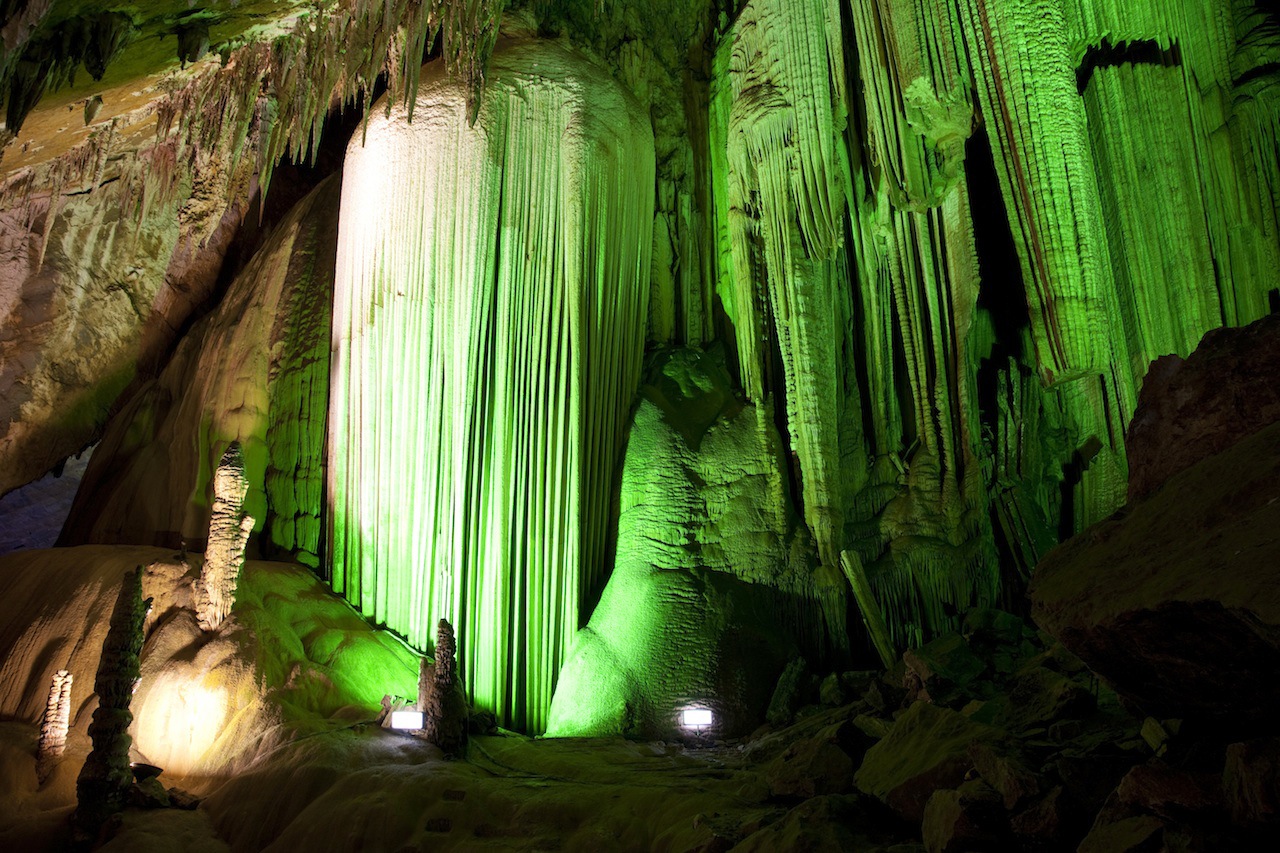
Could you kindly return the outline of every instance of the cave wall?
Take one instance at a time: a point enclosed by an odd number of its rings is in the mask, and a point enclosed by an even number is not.
[[[106,427],[63,528],[62,543],[126,543],[203,549],[209,532],[213,474],[223,453],[234,440],[242,446],[249,489],[243,508],[257,520],[257,550],[268,556],[288,555],[316,569],[320,563],[325,441],[329,386],[329,334],[341,181],[337,175],[328,178],[291,210],[229,287],[216,310],[193,325],[157,378],[145,380]]]
[[[749,527],[756,533],[804,522],[795,553],[764,536],[726,562],[711,549],[684,568],[786,597],[796,590],[812,607],[779,641],[834,659],[884,658],[954,626],[967,608],[998,602],[1018,607],[1030,569],[1051,546],[1118,507],[1126,491],[1124,434],[1150,360],[1167,352],[1186,355],[1207,330],[1246,323],[1280,305],[1280,51],[1276,13],[1242,0],[678,0],[594,3],[355,2],[279,28],[268,40],[224,43],[225,55],[152,84],[150,105],[131,112],[107,104],[86,139],[41,166],[38,135],[67,122],[38,104],[5,152],[0,490],[31,480],[98,435],[112,402],[121,412],[108,432],[124,473],[98,460],[69,530],[74,537],[198,541],[207,483],[159,458],[172,445],[215,460],[222,442],[271,429],[210,428],[199,417],[154,420],[158,388],[173,407],[271,413],[277,443],[260,451],[262,502],[279,509],[260,538],[312,564],[370,617],[429,646],[434,618],[450,614],[457,627],[473,698],[506,721],[538,730],[545,720],[560,665],[579,643],[618,644],[588,623],[596,598],[623,615],[646,602],[641,577],[667,560],[643,541],[686,542],[707,520],[654,514],[628,554],[621,553],[644,491],[645,428],[627,426],[648,355],[724,351],[733,394],[749,409],[761,444],[753,465],[785,485]],[[313,340],[298,358],[234,379],[236,359],[212,355],[269,339],[295,321],[291,300],[276,300],[270,335],[233,332],[236,298],[170,349],[214,287],[231,235],[282,159],[305,160],[318,151],[326,122],[342,104],[365,109],[351,148],[335,324],[327,509],[313,462],[272,465],[322,441]],[[570,166],[554,160],[560,137],[516,125],[547,78],[499,55],[484,75],[501,18],[506,36],[580,52],[592,67],[574,98],[619,97],[630,104],[615,138]],[[733,442],[650,454],[672,468],[671,493],[714,488],[698,470],[737,470]],[[614,265],[592,285],[601,299],[573,305],[560,283],[593,245]],[[669,703],[688,673],[625,685],[639,703]],[[609,197],[609,179],[627,184],[627,216],[602,220],[617,198],[587,214],[563,199]],[[474,164],[469,187],[434,158]],[[675,653],[675,645],[643,644],[647,654]]]

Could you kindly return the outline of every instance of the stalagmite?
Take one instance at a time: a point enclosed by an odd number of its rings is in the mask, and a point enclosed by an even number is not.
[[[641,366],[649,289],[654,182],[653,141],[647,118],[603,68],[557,44],[516,42],[494,54],[476,124],[468,123],[465,87],[428,64],[410,124],[406,108],[374,109],[366,134],[356,134],[345,161],[333,320],[328,507],[332,585],[371,618],[401,632],[420,649],[428,646],[439,617],[457,626],[469,696],[478,707],[494,712],[503,724],[540,732],[567,644],[579,625],[579,602],[598,589],[606,570],[611,487]]]
[[[92,841],[107,818],[122,810],[132,779],[129,752],[132,741],[128,731],[133,719],[130,705],[140,673],[139,657],[143,642],[143,626],[150,600],[142,600],[142,566],[125,576],[114,608],[94,684],[99,703],[88,729],[93,746],[77,780],[77,807],[72,819],[74,832],[78,838]]]
[[[214,477],[214,500],[211,513],[210,532],[201,575],[197,589],[197,614],[200,625],[206,631],[216,631],[230,613],[233,605],[240,572],[244,564],[246,543],[255,523],[254,518],[243,511],[242,507],[248,488],[241,449],[238,442],[232,442],[222,457]]]
[[[461,750],[466,740],[467,713],[465,697],[461,694],[457,666],[454,630],[447,620],[442,619],[438,622],[434,666],[432,670],[430,686],[424,698],[422,680],[419,684],[420,709],[423,713],[423,737],[440,748],[448,755],[457,755]]]
[[[73,676],[68,670],[58,670],[52,677],[48,701],[42,722],[38,748],[37,774],[41,783],[45,781],[57,760],[64,753],[69,724],[70,704]]]

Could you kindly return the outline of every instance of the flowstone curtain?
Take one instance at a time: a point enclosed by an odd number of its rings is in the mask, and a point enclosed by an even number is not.
[[[329,522],[333,587],[370,616],[427,649],[442,616],[456,626],[462,674],[474,703],[495,712],[503,724],[540,732],[567,643],[578,627],[581,596],[597,587],[604,571],[611,488],[643,354],[653,214],[654,150],[649,122],[602,69],[554,44],[524,44],[494,55],[476,123],[467,122],[465,87],[425,71],[411,123],[399,107],[370,121],[364,140],[354,139],[345,164],[333,332],[333,390],[330,417]]]

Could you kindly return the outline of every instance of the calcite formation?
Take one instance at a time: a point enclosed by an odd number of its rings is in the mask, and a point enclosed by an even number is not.
[[[260,551],[265,556],[289,555],[312,567],[319,566],[324,455],[329,383],[329,331],[340,178],[333,175],[295,205],[229,287],[216,310],[192,327],[157,378],[144,382],[112,420],[104,435],[63,529],[61,543],[145,543],[177,547],[181,541],[201,551],[209,529],[211,475],[225,447],[234,440],[241,444],[248,487],[243,506],[261,523]]]
[[[143,626],[151,601],[142,599],[142,570],[141,565],[124,578],[113,612],[94,684],[99,703],[88,730],[93,746],[77,779],[77,807],[72,819],[77,834],[92,840],[108,817],[122,810],[133,777],[129,752],[132,741],[129,731],[133,718],[130,706],[140,673],[140,654],[143,643]]]
[[[53,676],[51,681],[48,701],[41,724],[39,741],[37,747],[37,773],[42,783],[48,777],[53,765],[65,750],[69,724],[71,693],[74,679],[72,674],[66,670],[58,670]]]
[[[1236,0],[736,0],[500,3],[408,0],[238,4],[257,24],[208,23],[213,9],[167,21],[55,0],[6,23],[0,73],[10,113],[1,192],[0,315],[12,318],[0,340],[0,489],[32,479],[93,439],[115,413],[64,541],[198,542],[207,520],[209,475],[227,442],[244,445],[248,514],[261,520],[261,551],[306,561],[365,614],[427,650],[440,617],[457,626],[469,696],[509,726],[542,731],[555,697],[557,728],[661,728],[693,694],[723,692],[735,719],[761,685],[716,680],[741,660],[641,668],[644,655],[709,654],[737,636],[714,615],[738,602],[769,679],[794,654],[842,662],[875,653],[886,664],[958,625],[966,610],[1020,601],[1028,576],[1054,545],[1118,509],[1128,491],[1127,425],[1153,358],[1187,354],[1211,328],[1247,324],[1280,305],[1280,182],[1276,176],[1280,51],[1274,9]],[[314,198],[289,219],[272,210],[272,182],[344,143],[338,239],[292,229],[318,211]],[[681,398],[666,432],[663,393],[636,401],[647,367],[692,350],[725,352],[723,383]],[[262,216],[283,226],[222,296],[240,261],[223,261],[255,193]],[[174,55],[111,78],[163,26]],[[283,267],[334,267],[332,301],[319,272],[291,292]],[[173,350],[169,345],[207,297],[221,304]],[[53,91],[79,66],[105,82]],[[681,624],[690,636],[669,642],[654,625]]]
[[[641,365],[648,286],[653,174],[652,134],[634,102],[597,64],[559,44],[517,41],[494,55],[476,123],[468,124],[466,88],[429,66],[421,82],[412,122],[399,104],[353,139],[345,164],[334,304],[328,507],[332,585],[368,615],[425,648],[440,617],[465,627],[462,655],[470,697],[508,724],[541,731],[555,678],[579,621],[579,604],[606,574],[611,482]]]
[[[239,442],[232,442],[223,455],[213,478],[213,501],[207,547],[200,577],[197,583],[197,614],[201,627],[206,631],[216,631],[231,612],[241,569],[245,561],[245,547],[255,522],[254,518],[242,509],[249,483],[245,477],[243,456]]]
[[[454,630],[447,620],[440,619],[437,626],[434,663],[431,669],[429,688],[424,692],[421,680],[419,687],[419,708],[423,713],[423,737],[449,755],[458,755],[465,743],[467,732],[467,707],[459,677]]]

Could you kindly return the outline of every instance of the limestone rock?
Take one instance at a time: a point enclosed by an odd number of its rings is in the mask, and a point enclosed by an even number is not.
[[[909,699],[950,704],[961,697],[970,695],[967,689],[987,666],[970,648],[965,638],[958,633],[949,633],[919,648],[907,650],[902,656],[907,669],[904,681]]]
[[[1215,774],[1180,770],[1154,761],[1133,768],[1122,780],[1103,806],[1079,849],[1084,853],[1153,849],[1154,839],[1161,839],[1166,849],[1232,849],[1228,834],[1205,836],[1198,825],[1226,830],[1219,781]]]
[[[42,721],[37,751],[38,758],[37,773],[42,783],[46,779],[54,763],[65,751],[70,715],[71,692],[74,678],[68,670],[58,670],[53,676],[50,687],[49,698]]]
[[[76,781],[77,807],[72,822],[77,836],[92,840],[107,819],[124,808],[132,780],[129,752],[132,739],[128,732],[134,718],[130,706],[140,673],[139,657],[143,643],[143,626],[151,601],[142,599],[142,567],[138,566],[133,572],[125,576],[113,611],[94,686],[99,702],[88,731],[94,745]]]
[[[1270,737],[1230,745],[1227,749],[1225,767],[1223,773],[1223,790],[1230,813],[1236,822],[1244,824],[1275,824],[1280,822],[1280,738]]]
[[[196,594],[197,615],[202,628],[207,631],[216,631],[230,614],[234,601],[240,573],[245,561],[245,548],[255,520],[242,509],[249,483],[245,476],[243,456],[239,443],[233,441],[223,455],[213,478],[214,499],[212,504],[208,543]]]
[[[851,739],[849,722],[841,722],[827,727],[815,735],[792,744],[772,761],[764,770],[772,796],[802,798],[846,792],[852,785],[855,764],[841,744]]]
[[[804,638],[787,630],[803,619],[821,625],[811,570],[814,548],[789,507],[788,488],[780,463],[781,444],[768,407],[744,406],[707,427],[694,451],[684,434],[693,427],[672,422],[672,415],[646,395],[635,413],[622,474],[616,566],[587,627],[580,631],[556,687],[548,733],[562,735],[629,733],[662,736],[679,735],[678,710],[693,704],[712,708],[717,718],[713,734],[745,734],[761,724],[783,668],[801,651]],[[694,349],[661,354],[648,383],[662,385],[668,403],[677,392],[689,395],[692,412],[720,410],[730,383],[720,355]]]
[[[1030,588],[1034,620],[1149,715],[1229,726],[1244,733],[1271,726],[1280,711],[1280,424],[1274,424],[1172,477],[1161,490],[1055,549],[1039,565]]]
[[[927,853],[960,853],[968,850],[995,848],[1006,823],[998,793],[981,781],[968,781],[953,789],[945,789],[934,792],[925,805],[922,822],[922,834]]]
[[[1132,502],[1152,494],[1177,473],[1234,445],[1239,441],[1280,420],[1280,385],[1274,381],[1280,374],[1280,316],[1270,315],[1244,328],[1211,330],[1185,361],[1174,354],[1162,356],[1153,362],[1142,385],[1137,411],[1125,437],[1130,469],[1129,498]]]
[[[1002,738],[1000,730],[973,722],[958,712],[917,701],[897,719],[888,735],[868,750],[855,778],[858,789],[881,800],[907,820],[918,821],[922,819],[926,803],[935,790],[954,788],[962,782],[974,765],[969,753],[971,745],[977,742],[994,742]]]
[[[811,798],[792,809],[783,818],[760,829],[738,843],[733,849],[742,853],[771,853],[782,850],[856,850],[856,838],[846,822],[852,823],[858,819],[849,798],[832,795]]]
[[[1036,774],[1029,769],[1025,760],[1009,748],[1000,749],[990,743],[976,742],[970,746],[969,755],[978,776],[1000,795],[1005,810],[1013,810],[1020,804],[1040,791],[1041,786]]]
[[[249,204],[249,179],[253,158],[206,157],[197,165],[179,167],[185,186],[165,194],[163,176],[153,173],[141,181],[157,199],[136,214],[118,164],[136,160],[138,140],[129,141],[102,133],[101,155],[116,154],[107,170],[96,170],[97,155],[90,162],[89,174],[18,193],[5,185],[12,157],[0,178],[0,204],[12,204],[14,194],[26,200],[0,211],[0,387],[0,495],[36,479],[96,440],[114,401],[138,374],[164,355],[195,310],[213,291],[225,251]]]
[[[468,711],[458,672],[454,632],[447,620],[442,619],[438,622],[434,664],[430,690],[420,708],[424,715],[422,737],[439,747],[448,755],[457,755],[463,750],[468,732]]]
[[[322,183],[289,212],[230,286],[215,310],[195,324],[180,342],[166,367],[132,396],[107,427],[63,530],[61,544],[128,542],[176,547],[182,542],[201,552],[210,528],[212,474],[229,444],[238,441],[243,451],[246,481],[245,511],[259,521],[259,547],[265,554],[284,553],[314,567],[319,561],[324,434],[329,382],[329,334],[340,181],[336,176]]]
[[[781,674],[770,701],[766,714],[766,719],[772,726],[783,726],[790,722],[799,708],[804,702],[809,679],[809,670],[807,662],[804,658],[798,657],[791,660]]]

